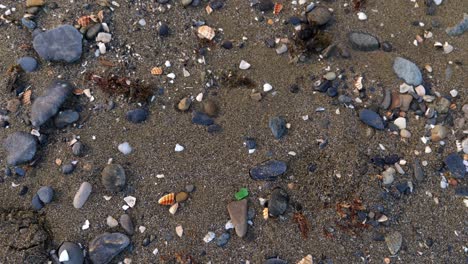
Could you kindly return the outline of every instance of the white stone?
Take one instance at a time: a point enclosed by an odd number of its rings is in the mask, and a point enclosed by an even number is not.
[[[436,5],[441,5],[443,0],[433,0]]]
[[[458,91],[454,89],[453,88],[450,92],[451,96],[453,97],[457,97],[458,93]]]
[[[465,154],[468,154],[468,137],[466,138],[462,141],[462,145],[463,151]]]
[[[109,33],[104,32],[100,32],[100,34],[99,32],[96,38],[96,42],[98,42],[109,43],[111,41],[112,37],[113,36]]]
[[[104,43],[100,42],[97,44],[100,54],[105,54],[107,49],[106,50],[106,45]]]
[[[89,229],[90,225],[90,224],[89,220],[85,220],[85,222],[82,227],[82,230],[86,230]]]
[[[406,129],[406,119],[402,117],[398,117],[400,118],[395,119],[394,123],[400,130],[402,129]]]
[[[112,216],[108,216],[106,220],[107,225],[111,228],[118,226],[118,221],[114,218]]]
[[[125,202],[126,202],[129,207],[133,208],[135,206],[136,202],[136,198],[132,196],[128,196],[123,198]]]
[[[165,67],[171,67],[171,65],[170,61],[166,61],[165,63]]]
[[[247,62],[243,60],[241,60],[239,67],[240,69],[245,70],[249,69],[251,66],[252,65]]]
[[[168,75],[167,73],[167,77],[171,79],[175,79],[176,77],[177,76],[173,73],[169,73]]]
[[[400,92],[401,93],[414,92],[413,86],[409,85],[405,83],[404,83],[402,84],[401,84],[399,88]]]
[[[189,77],[190,75],[190,73],[188,72],[189,71],[184,68],[183,69],[183,76],[185,77]]]
[[[199,103],[200,102],[203,100],[203,93],[199,93],[196,97],[196,99]]]
[[[185,149],[182,145],[178,144],[176,144],[175,149],[176,152],[180,152],[184,150]]]
[[[182,237],[183,233],[183,227],[180,225],[175,228],[176,234],[180,237]]]
[[[210,231],[210,232],[207,233],[203,239],[204,242],[207,243],[211,242],[215,237],[215,233]]]
[[[420,85],[416,87],[415,90],[418,95],[422,97],[423,96],[424,96],[426,92],[424,87],[421,85]]]
[[[140,233],[144,233],[146,231],[146,227],[144,226],[139,226],[139,228],[138,228],[140,232]]]
[[[107,23],[103,23],[101,24],[104,31],[106,32],[110,32],[110,31],[109,27]]]
[[[359,20],[363,21],[367,20],[367,15],[363,12],[358,12],[357,15]]]
[[[127,142],[126,142],[119,144],[118,149],[118,150],[125,155],[127,155],[131,153],[132,151],[132,149],[129,143]]]
[[[273,88],[271,84],[267,83],[266,82],[263,86],[263,90],[264,92],[268,92],[272,90]]]
[[[145,19],[141,19],[137,22],[142,26],[145,26],[146,24],[146,23]]]
[[[159,251],[156,247],[152,252],[154,255],[157,255]]]
[[[444,53],[447,54],[451,53],[453,51],[454,47],[447,42],[445,42],[443,46]]]
[[[231,220],[229,220],[225,225],[225,229],[227,230],[235,228],[234,227],[234,225],[233,225]]]

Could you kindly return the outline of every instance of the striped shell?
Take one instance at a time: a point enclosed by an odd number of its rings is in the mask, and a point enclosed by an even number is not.
[[[175,202],[175,195],[174,193],[170,193],[170,194],[165,195],[158,200],[158,203],[162,205],[173,205]]]
[[[283,9],[283,5],[280,3],[275,3],[273,13],[276,15],[278,15],[281,11]]]
[[[25,105],[27,105],[31,104],[31,100],[32,90],[26,90],[23,94],[22,99],[22,103]]]
[[[311,256],[310,254],[306,256],[301,260],[296,264],[313,264],[312,254]]]
[[[359,76],[355,78],[354,86],[359,90],[362,90],[363,86],[362,82],[363,78],[362,76]]]
[[[269,217],[269,211],[267,207],[263,209],[263,216],[264,220],[267,220]]]
[[[84,16],[80,17],[77,21],[80,26],[80,27],[85,28],[89,26],[92,22],[97,22],[97,19],[95,15],[87,15],[89,16]]]
[[[162,67],[153,67],[151,70],[151,74],[154,75],[160,75],[164,72],[163,71]]]
[[[176,203],[174,204],[169,208],[169,212],[173,215],[177,212],[179,205],[179,203]]]
[[[197,31],[198,33],[198,37],[203,38],[210,40],[212,40],[215,36],[215,32],[211,27],[204,25],[202,26],[200,26]]]

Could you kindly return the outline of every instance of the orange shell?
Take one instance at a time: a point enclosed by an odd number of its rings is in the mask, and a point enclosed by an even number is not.
[[[151,69],[151,74],[154,75],[161,75],[163,73],[163,69],[160,67],[155,67]]]
[[[158,200],[158,203],[162,205],[171,205],[175,203],[175,194],[173,193],[169,193],[171,194],[167,194],[162,197]]]
[[[209,40],[211,40],[215,37],[215,33],[214,29],[208,26],[204,25],[202,26],[200,26],[197,31],[200,38],[205,38]]]
[[[90,24],[92,23],[90,22],[96,22],[97,20],[95,16],[93,15],[89,16],[88,14],[87,16],[83,16],[81,17],[77,20],[78,24],[82,27],[86,27]]]
[[[22,103],[25,105],[27,105],[31,104],[31,98],[32,90],[26,90],[23,95],[22,98]]]
[[[78,88],[76,88],[73,90],[73,94],[76,95],[82,95],[83,94],[83,90]]]
[[[279,3],[275,3],[274,8],[273,14],[274,13],[276,15],[278,15],[281,11],[283,9],[283,5]]]

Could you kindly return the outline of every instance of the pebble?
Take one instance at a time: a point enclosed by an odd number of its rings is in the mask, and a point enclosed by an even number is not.
[[[26,186],[22,186],[18,194],[20,195],[18,196],[23,196],[27,194],[29,190],[30,189]]]
[[[58,251],[58,254],[60,259],[60,263],[67,264],[80,264],[84,263],[84,256],[83,251],[80,247],[80,246],[75,243],[69,242],[64,242],[60,247]],[[62,259],[63,258],[61,257],[66,255],[68,259],[66,261]]]
[[[395,118],[394,123],[400,130],[405,129],[406,129],[406,119],[402,117],[400,117],[396,119]]]
[[[117,164],[109,164],[108,163],[101,173],[101,181],[106,190],[112,192],[118,192],[122,190],[126,183],[126,176],[125,171],[121,165]]]
[[[125,231],[128,235],[133,235],[134,233],[134,226],[132,221],[129,215],[127,214],[122,214],[119,220],[120,224]]]
[[[92,191],[92,187],[90,183],[86,182],[83,182],[80,187],[76,194],[75,194],[73,202],[73,206],[77,209],[81,209],[89,197]]]
[[[270,258],[268,259],[263,263],[266,264],[287,264],[289,263],[281,259],[277,258]],[[331,264],[331,262],[328,261],[326,262]]]
[[[260,0],[260,2],[258,4],[258,9],[263,12],[272,11],[274,7],[274,3],[270,0]]]
[[[364,109],[360,111],[359,116],[360,120],[366,124],[374,128],[379,130],[383,130],[384,128],[384,124],[382,118],[376,113],[368,109]]]
[[[423,169],[419,160],[417,159],[415,159],[413,169],[414,173],[414,177],[420,184],[425,178],[425,177]]]
[[[96,23],[98,24],[95,24],[89,28],[87,30],[85,35],[87,40],[95,40],[99,32],[103,30],[102,24],[100,23]]]
[[[367,15],[363,12],[358,12],[357,14],[358,18],[360,21],[364,21],[367,20]]]
[[[126,248],[130,243],[130,239],[126,235],[119,233],[105,233],[98,236],[92,240],[89,244],[89,257],[93,263],[104,263],[102,264],[108,263],[116,256]]]
[[[79,113],[75,111],[71,110],[66,110],[58,113],[58,114],[54,119],[54,123],[57,128],[63,128],[79,120]]]
[[[182,145],[178,144],[177,143],[174,149],[175,152],[181,152],[185,149]]]
[[[463,19],[456,25],[453,27],[449,27],[446,29],[446,33],[450,36],[457,36],[461,35],[465,32],[468,31],[468,14],[466,13],[463,14]]]
[[[228,204],[227,209],[230,216],[231,221],[234,226],[236,234],[240,237],[244,237],[246,235],[248,226],[247,223],[247,214],[248,208],[247,199],[245,199],[238,201],[234,201]]]
[[[132,110],[131,110],[126,113],[126,118],[129,122],[134,123],[141,123],[147,120],[149,113],[146,109],[140,108]]]
[[[383,183],[385,185],[389,185],[393,183],[394,179],[395,172],[396,172],[394,168],[390,167],[383,172],[382,171]]]
[[[378,39],[374,36],[370,34],[364,32],[360,32],[354,31],[356,32],[351,32],[348,36],[348,38],[352,48],[356,50],[363,51],[373,51],[379,49],[380,45],[380,43]]]
[[[272,117],[269,121],[269,128],[271,129],[273,136],[277,139],[281,139],[287,133],[286,122],[282,117]]]
[[[441,5],[443,1],[444,0],[433,0],[433,2],[437,5]]]
[[[397,76],[402,79],[408,84],[410,85],[417,86],[421,84],[422,82],[422,75],[420,70],[417,65],[410,61],[406,59],[399,57],[398,57],[394,60],[393,69],[394,71]]]
[[[463,179],[465,178],[466,170],[463,160],[457,153],[451,153],[445,158],[444,162],[450,172],[452,176],[453,177],[457,179]]]
[[[78,141],[74,145],[73,143],[72,150],[73,155],[77,156],[81,156],[83,152],[84,147],[83,143],[82,143]]]
[[[96,42],[109,43],[111,41],[112,37],[113,36],[109,33],[105,32],[99,32],[96,37]]]
[[[286,191],[281,188],[275,188],[272,193],[268,203],[268,211],[270,216],[277,217],[285,213],[285,212],[288,207],[289,200],[289,196],[286,192]]]
[[[251,66],[252,65],[247,62],[243,60],[242,59],[239,65],[239,69],[244,70],[246,70],[250,68]]]
[[[39,34],[34,37],[33,46],[40,57],[48,61],[63,61],[68,63],[72,63],[80,59],[82,52],[82,41],[83,37],[81,33],[71,25],[62,25],[56,28]]]
[[[402,94],[399,96],[400,102],[400,110],[405,112],[409,110],[411,103],[413,99],[413,96],[409,94]]]
[[[44,0],[26,0],[26,7],[34,7],[43,6],[44,4]]]
[[[188,198],[188,193],[186,192],[181,192],[177,193],[175,198],[176,200],[176,202],[180,203],[186,201]]]
[[[53,189],[49,186],[44,186],[38,189],[37,194],[42,203],[47,204],[51,202],[53,198],[54,194],[54,193]]]
[[[327,8],[323,7],[315,7],[317,8],[313,8],[307,15],[307,18],[310,24],[315,24],[319,26],[321,26],[327,24],[332,18],[332,14]]]
[[[462,148],[464,153],[467,154],[468,154],[468,137],[466,138],[462,141]]]
[[[166,23],[162,23],[159,28],[158,31],[159,36],[164,37],[170,36],[169,35],[170,31],[169,27]]]
[[[44,206],[44,205],[41,201],[38,195],[36,193],[33,197],[32,202],[32,206],[33,210],[37,211],[41,210]]]
[[[385,241],[389,250],[391,254],[392,255],[393,255],[397,254],[401,247],[402,243],[402,234],[397,231],[395,231],[390,233],[385,236]]]
[[[411,136],[411,132],[405,129],[402,129],[400,132],[400,136],[403,138],[410,138]]]
[[[214,100],[207,100],[203,102],[203,109],[204,113],[211,117],[214,117],[218,115],[218,107]]]
[[[26,72],[33,72],[37,69],[38,65],[38,63],[36,59],[32,57],[23,57],[19,59],[18,59],[17,63],[19,64],[22,69]]]
[[[114,218],[112,216],[108,216],[106,219],[106,224],[111,228],[117,227],[118,225],[118,221]]]
[[[277,179],[277,177],[285,173],[287,169],[287,165],[285,162],[277,160],[271,160],[262,163],[250,169],[250,175],[252,179],[256,180],[260,180],[273,181]]]
[[[25,132],[16,132],[11,134],[4,140],[3,144],[4,148],[8,154],[7,155],[7,164],[15,166],[27,162],[33,159],[35,155],[37,148],[37,144],[35,139],[32,135]]]
[[[214,120],[206,114],[198,111],[194,111],[192,114],[192,123],[194,124],[206,126],[210,126],[210,125],[214,124]]]
[[[431,140],[436,142],[445,139],[449,132],[449,130],[444,126],[440,125],[436,125],[431,131]]]
[[[391,52],[393,51],[393,47],[391,43],[387,41],[385,41],[381,43],[382,50],[385,52]]]
[[[189,6],[192,2],[192,0],[181,0],[182,5],[185,7]]]
[[[263,86],[263,90],[264,92],[268,92],[272,90],[273,88],[271,84],[267,83],[266,82]]]
[[[184,236],[183,235],[183,227],[181,225],[177,225],[179,226],[176,226],[175,230],[177,235],[180,237]]]
[[[217,238],[216,243],[216,245],[219,247],[223,247],[229,242],[230,238],[230,234],[226,232],[222,234]]]
[[[334,72],[327,72],[323,77],[327,80],[332,81],[336,79],[336,73]]]
[[[138,22],[140,26],[146,26],[146,20],[142,18],[142,20],[141,18]]]
[[[122,143],[118,145],[118,149],[122,154],[127,155],[131,153],[132,151],[132,149],[129,143],[127,142],[123,142],[125,143]]]
[[[233,43],[231,41],[227,40],[225,41],[220,45],[223,47],[223,48],[229,50],[233,48]]]
[[[66,174],[70,174],[74,171],[75,167],[73,164],[64,164],[62,167],[62,173],[68,175]]]
[[[286,44],[282,44],[277,48],[276,49],[276,53],[279,55],[286,53],[288,50],[288,48]]]
[[[203,241],[206,243],[208,243],[212,241],[215,237],[215,233],[210,231],[211,232],[209,232],[204,236]]]
[[[57,113],[60,107],[71,93],[74,88],[68,82],[60,81],[54,81],[48,88],[45,93],[41,96],[35,99],[31,107],[31,122],[34,127],[39,127]]]
[[[195,190],[195,186],[191,184],[185,186],[185,190],[189,193],[193,192]]]
[[[181,111],[186,111],[190,108],[192,101],[189,97],[186,97],[179,101],[179,102],[177,106],[177,108]]]
[[[36,22],[33,21],[24,17],[21,19],[21,23],[26,27],[31,30],[34,30],[37,26]]]

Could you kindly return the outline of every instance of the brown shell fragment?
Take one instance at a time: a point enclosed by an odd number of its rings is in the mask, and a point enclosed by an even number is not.
[[[158,200],[158,203],[162,205],[173,205],[175,202],[175,195],[174,193],[170,193],[165,195]]]
[[[306,256],[301,260],[296,264],[313,264],[312,254],[311,256],[310,254]]]
[[[73,94],[76,95],[82,95],[83,93],[83,89],[76,88],[73,90]]]
[[[275,14],[273,15],[278,15],[281,11],[283,9],[283,5],[280,3],[275,3],[273,13]]]
[[[29,105],[31,104],[31,100],[32,90],[27,90],[23,93],[22,100],[23,105]]]
[[[199,39],[200,38],[204,38],[210,40],[211,40],[215,37],[215,33],[214,29],[208,26],[204,25],[202,26],[200,26],[197,31]]]
[[[151,74],[154,75],[160,75],[164,72],[163,71],[162,67],[153,67],[151,70]]]
[[[77,21],[79,26],[83,28],[85,28],[89,26],[92,22],[97,22],[98,20],[95,15],[86,15],[88,16],[83,16],[78,19]]]

